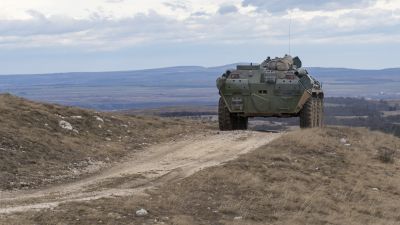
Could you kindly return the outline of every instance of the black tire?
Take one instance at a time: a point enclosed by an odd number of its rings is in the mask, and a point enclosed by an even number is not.
[[[320,97],[314,96],[310,98],[309,98],[305,104],[304,104],[303,108],[300,113],[300,126],[301,128],[305,128],[322,127],[323,123],[323,97]]]
[[[320,97],[321,96],[317,97],[317,110],[316,115],[317,121],[316,126],[318,127],[322,127],[323,125],[324,106],[323,102],[323,98],[322,96]]]
[[[236,114],[230,113],[229,109],[227,108],[225,103],[223,99],[221,97],[219,100],[218,114],[219,128],[221,131],[238,130],[247,130],[248,126],[248,118],[246,117],[242,117]]]
[[[305,104],[304,104],[302,109],[300,113],[300,127],[303,128],[308,128],[312,127],[313,118],[312,113],[313,115],[313,98],[309,98]]]
[[[219,128],[222,131],[234,130],[234,124],[233,117],[226,106],[224,101],[221,97],[219,100],[218,114]]]

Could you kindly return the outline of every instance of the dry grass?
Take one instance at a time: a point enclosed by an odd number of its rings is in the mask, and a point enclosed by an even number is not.
[[[399,161],[395,158],[392,164],[383,163],[376,157],[380,148],[397,149],[400,145],[400,139],[382,133],[369,131],[364,129],[341,128],[314,129],[292,132],[268,145],[221,166],[206,169],[180,181],[164,185],[161,189],[152,191],[148,197],[102,199],[85,203],[71,203],[60,206],[53,210],[9,216],[3,220],[10,224],[21,222],[25,224],[159,224],[179,224],[183,225],[196,224],[235,224],[246,225],[273,224],[280,225],[289,224],[293,225],[308,224],[312,225],[333,224],[360,225],[397,225],[400,220],[400,186]],[[135,217],[134,212],[142,206],[150,211],[149,217],[141,218]],[[346,143],[340,142],[342,138],[346,139]]]
[[[73,179],[87,173],[94,172],[100,168],[120,159],[151,144],[167,140],[175,136],[197,131],[204,126],[193,122],[169,120],[155,117],[137,116],[124,116],[108,113],[103,113],[71,107],[39,103],[8,95],[0,95],[0,189],[32,188],[57,182],[63,182],[67,179]],[[58,125],[61,120],[69,122],[76,131],[65,130]]]

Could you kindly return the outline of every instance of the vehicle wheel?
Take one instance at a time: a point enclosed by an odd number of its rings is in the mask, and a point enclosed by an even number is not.
[[[312,115],[313,113],[312,111],[313,107],[313,103],[312,99],[314,98],[309,98],[309,100],[304,104],[302,109],[300,113],[300,127],[303,128],[308,128],[312,127],[312,123],[313,119]]]
[[[323,97],[312,97],[308,99],[308,101],[304,104],[303,108],[300,113],[300,126],[301,128],[305,128],[322,127],[323,125],[323,110],[324,112],[323,105]]]
[[[235,122],[233,116],[229,111],[225,104],[224,100],[221,97],[219,100],[218,114],[219,128],[222,131],[234,130],[234,123]]]
[[[323,125],[323,118],[324,110],[323,97],[320,97],[320,96],[316,98],[317,105],[316,110],[316,126],[318,127],[322,127]]]

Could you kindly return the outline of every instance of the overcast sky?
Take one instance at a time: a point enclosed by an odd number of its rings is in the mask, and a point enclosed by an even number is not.
[[[343,67],[356,68],[377,68],[400,67],[400,0],[251,0],[143,0],[0,0],[0,74],[64,72],[73,71],[96,71],[125,70],[171,66],[190,65],[212,66],[240,62],[259,62],[268,56],[281,56],[289,52],[289,26],[291,23],[291,54],[300,56],[305,66]]]

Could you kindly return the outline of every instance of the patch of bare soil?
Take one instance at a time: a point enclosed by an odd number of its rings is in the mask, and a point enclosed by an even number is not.
[[[72,182],[37,190],[25,191],[2,192],[0,198],[0,214],[8,214],[50,208],[54,208],[61,204],[72,202],[83,202],[108,197],[140,195],[144,194],[146,190],[155,189],[166,183],[186,177],[204,168],[217,165],[223,162],[234,159],[239,155],[246,153],[264,145],[281,134],[276,134],[247,131],[223,132],[213,131],[209,131],[198,134],[194,134],[167,142],[149,147],[116,165],[91,176]]]
[[[159,143],[174,137],[184,136],[189,133],[195,133],[207,126],[189,121],[163,119],[155,117],[118,115],[110,113],[103,113],[71,107],[39,103],[30,101],[6,94],[0,96],[0,190],[29,189],[51,184],[58,184],[90,174],[110,165],[114,162],[143,149],[152,144]]]
[[[400,139],[392,136],[363,129],[341,128],[314,129],[291,132],[270,143],[227,163],[202,170],[186,178],[168,180],[157,189],[152,189],[145,195],[136,195],[101,199],[84,202],[69,202],[52,209],[35,212],[28,212],[6,215],[1,218],[7,224],[155,224],[251,224],[343,224],[352,225],[356,224],[393,225],[400,223],[400,166],[399,157]],[[387,163],[380,160],[381,149],[391,149],[396,152],[393,162]],[[134,212],[142,208],[148,210],[148,216],[138,217]],[[231,146],[231,142],[226,141],[226,145]]]

